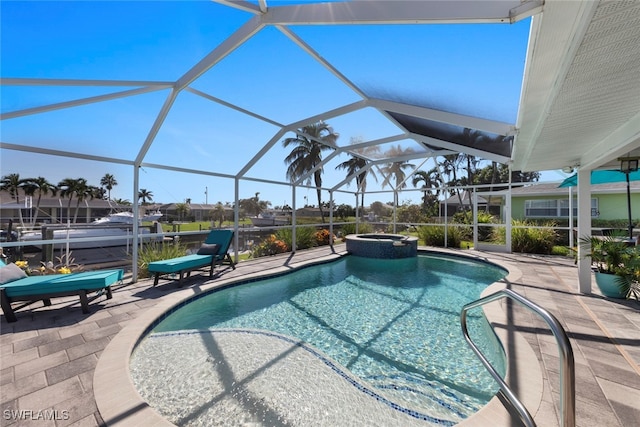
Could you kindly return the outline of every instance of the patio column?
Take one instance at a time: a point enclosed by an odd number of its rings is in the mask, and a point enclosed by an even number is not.
[[[578,169],[577,176],[577,200],[578,214],[577,229],[578,239],[591,235],[591,184],[590,180],[592,171],[588,170]],[[590,247],[583,247],[578,241],[578,268],[579,292],[587,294],[591,292],[591,265],[590,258],[585,257],[585,252],[590,253]]]
[[[297,242],[297,229],[296,225],[297,221],[296,209],[297,211],[296,190],[296,186],[292,184],[291,190],[292,188],[292,219],[291,223],[292,229],[292,253],[295,253],[297,249],[296,240]]]
[[[139,171],[140,165],[136,163],[133,168],[133,201],[132,212],[134,216],[133,231],[133,239],[131,247],[132,249],[132,281],[133,283],[137,282],[138,272],[138,244],[137,235],[139,231],[138,226],[139,208],[139,201],[138,197],[139,191]],[[129,248],[129,241],[127,241],[127,253]]]
[[[330,212],[329,221],[329,231],[330,235],[329,239],[330,245],[333,249],[333,238],[332,240],[333,232],[333,219],[334,207],[333,194],[333,190],[329,191],[330,199],[329,206],[330,204],[330,209],[329,214]]]
[[[356,192],[355,195],[355,204],[356,208],[355,210],[356,214],[355,221],[355,233],[358,234],[359,230],[358,231],[359,227],[360,209],[358,197],[358,192]]]

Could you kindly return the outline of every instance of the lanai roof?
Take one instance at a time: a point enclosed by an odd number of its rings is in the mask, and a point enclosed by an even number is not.
[[[354,141],[339,140],[334,153],[325,157],[325,167],[332,170],[350,152],[381,164],[401,160],[413,160],[417,169],[428,157],[461,151],[497,162],[511,162],[515,170],[531,171],[559,169],[569,165],[596,168],[617,163],[618,156],[640,154],[640,3],[632,1],[422,1],[287,2],[219,0],[212,2],[147,3],[107,2],[19,2],[2,4],[2,158],[9,150],[109,162],[122,165],[261,182],[285,182],[280,141],[305,125],[324,119],[340,131],[355,122],[381,123],[376,132]],[[437,79],[414,65],[432,43],[469,43],[469,61],[474,61],[472,40],[434,39],[434,24],[480,25],[479,32],[497,29],[495,58],[484,58],[483,66],[496,65],[489,72],[500,72],[501,61],[523,61],[523,72],[518,86],[493,87],[476,99],[462,93],[439,94]],[[64,40],[55,33],[58,18],[78,26],[76,39]],[[474,145],[462,136],[465,128],[492,136],[492,144]],[[509,33],[525,27],[529,33],[528,46],[508,45]],[[109,31],[130,31],[130,44],[110,46]],[[426,77],[419,87],[403,87],[403,74],[424,72]],[[147,22],[143,8],[167,9],[162,22]],[[90,134],[76,134],[75,123],[93,119],[97,128]],[[225,143],[235,145],[234,156],[242,159],[239,167],[220,154]],[[51,26],[32,33],[30,22],[34,16],[46,16]],[[377,63],[397,61],[397,73],[382,72]],[[192,124],[207,122],[207,135],[190,134]],[[273,100],[278,97],[290,98],[290,108],[275,110]],[[338,95],[323,97],[324,85],[339,85]],[[324,185],[328,189],[342,189],[348,180],[337,179]],[[126,61],[136,61],[146,75],[132,73]],[[305,72],[321,70],[321,78],[305,80]],[[228,68],[234,71],[234,79],[219,79]],[[50,66],[54,59],[66,58],[65,66]],[[275,162],[283,172],[275,175],[269,166]],[[241,119],[243,126],[227,127],[232,120]],[[480,89],[484,80],[477,78],[470,81]],[[286,55],[288,63],[279,63],[277,57]],[[36,126],[25,119],[37,116]],[[517,101],[510,106],[501,105],[509,99]]]

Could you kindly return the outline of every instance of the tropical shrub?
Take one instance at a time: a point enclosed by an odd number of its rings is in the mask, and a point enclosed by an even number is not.
[[[369,234],[373,232],[373,226],[369,223],[364,222],[359,224],[358,229],[359,234]]]
[[[526,220],[514,220],[512,222],[512,227],[511,234],[512,246],[511,250],[514,252],[540,254],[551,254],[553,250],[557,236],[555,229],[557,225],[554,221],[548,221],[538,226],[544,228],[533,228],[535,225]],[[506,240],[506,232],[505,227],[493,228],[491,240],[495,242],[504,243]]]
[[[316,231],[315,227],[310,226],[306,227],[296,227],[296,246],[297,250],[306,249],[316,246],[316,239],[315,235]],[[277,238],[285,243],[290,248],[292,248],[292,229],[287,227],[279,229],[276,234]]]
[[[153,242],[143,246],[138,253],[138,278],[145,278],[149,277],[148,267],[149,263],[156,261],[174,258],[186,255],[187,253],[187,248],[178,242],[170,243],[163,243]]]
[[[426,245],[430,246],[445,247],[445,226],[438,226],[428,225],[418,227],[418,236],[420,240]],[[448,247],[459,247],[463,239],[464,232],[463,231],[463,227],[449,226],[447,232],[447,239]]]
[[[279,239],[277,236],[272,234],[264,240],[259,244],[254,246],[251,251],[251,257],[256,258],[264,256],[276,255],[276,254],[288,252],[290,248],[284,241]]]
[[[496,224],[496,218],[491,214],[485,211],[479,211],[477,214],[477,221],[479,225],[484,224]],[[484,241],[490,239],[492,232],[493,228],[485,226],[486,227],[478,226],[478,241]]]
[[[552,248],[551,254],[553,255],[562,256],[571,256],[573,255],[573,251],[569,247],[563,246],[557,246],[557,245]]]
[[[473,212],[469,211],[465,211],[461,212],[458,212],[453,215],[451,222],[455,224],[467,224],[470,226],[460,228],[459,231],[463,240],[473,240],[473,230],[472,226],[473,222]],[[477,224],[491,224],[496,223],[496,219],[491,213],[484,211],[477,211]],[[481,241],[491,240],[492,227],[478,227],[478,239]]]
[[[323,229],[316,231],[315,235],[316,245],[319,246],[332,244],[335,240],[335,236],[332,236],[329,230]]]
[[[344,224],[342,225],[340,231],[343,239],[344,241],[345,236],[346,236],[350,234],[355,234],[356,230],[356,226],[357,225],[349,223],[351,224]]]
[[[352,234],[356,234],[356,224],[349,223],[351,224],[343,224],[340,230],[342,241],[346,241],[346,236]],[[372,232],[373,228],[371,224],[366,222],[359,223],[358,229],[360,234],[368,234]]]
[[[422,211],[420,206],[416,205],[403,205],[398,207],[396,213],[398,222],[407,223],[417,223],[426,222],[427,218]]]
[[[640,300],[640,247],[637,246],[628,248],[627,256],[624,262],[624,266],[618,271],[616,283],[621,293],[626,296],[627,299],[633,299]]]
[[[283,241],[290,249],[292,246],[292,229],[288,227],[284,228],[281,228],[276,231],[276,235],[277,239]]]
[[[464,211],[456,212],[451,218],[450,222],[452,223],[461,224],[472,224],[473,222],[473,215],[471,211],[466,210]]]

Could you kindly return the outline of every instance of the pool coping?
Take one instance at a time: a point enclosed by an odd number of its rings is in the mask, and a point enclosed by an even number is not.
[[[170,426],[174,425],[153,409],[138,393],[130,375],[130,357],[141,336],[156,322],[158,318],[184,300],[239,281],[244,281],[265,276],[265,271],[245,275],[243,278],[220,279],[208,284],[203,284],[195,288],[185,288],[167,295],[154,307],[144,312],[117,334],[102,352],[94,373],[93,387],[96,404],[105,423],[109,425]],[[533,350],[523,337],[518,334],[513,334],[506,328],[502,327],[494,329],[506,350],[513,348],[517,349],[515,356],[518,361],[515,368],[507,371],[507,380],[515,376],[522,384],[526,383],[527,387],[519,397],[535,417],[535,412],[532,408],[538,408],[542,400],[542,371]],[[494,397],[488,404],[475,414],[458,424],[462,426],[508,426],[513,424],[512,417],[498,398]],[[444,249],[423,248],[420,250],[474,259],[501,266],[509,272],[506,278],[489,286],[483,292],[483,296],[497,291],[518,280],[523,275],[514,263],[489,261],[480,254],[462,254]],[[349,254],[345,251],[314,259],[267,270],[269,274],[280,274],[311,265],[336,259]],[[483,307],[490,324],[506,325],[506,313],[501,308],[501,304],[490,304]],[[513,360],[513,355],[507,352],[507,360]]]

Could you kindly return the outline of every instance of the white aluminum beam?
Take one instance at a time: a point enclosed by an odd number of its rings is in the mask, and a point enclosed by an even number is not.
[[[360,150],[366,148],[377,145],[379,145],[411,138],[406,134],[398,134],[392,136],[373,140],[361,143],[351,144],[347,146],[343,146],[338,149],[342,152],[346,152],[353,155],[370,160],[367,157],[359,153],[354,153],[354,151]]]
[[[267,11],[267,4],[266,0],[258,0],[259,7],[261,12],[263,13]]]
[[[240,0],[211,0],[220,4],[241,10],[251,13],[256,14],[256,15],[262,13],[267,10],[262,10],[262,5],[264,4],[262,0],[260,2],[260,7],[254,4],[246,1]]]
[[[237,174],[238,177],[243,177],[273,146],[289,131],[283,128],[276,132],[276,134],[254,155]]]
[[[100,102],[147,93],[163,89],[163,87],[143,87],[145,88],[134,89],[118,92],[90,97],[36,107],[0,114],[0,120],[4,120],[31,115],[62,109],[70,108],[88,104]]]
[[[318,164],[295,182],[294,181],[293,185],[299,186],[313,175],[317,170],[321,168],[340,153],[336,151],[334,151],[328,155]]]
[[[233,175],[195,169],[176,167],[168,165],[157,164],[151,163],[141,163],[139,167],[151,168],[171,171],[175,172],[179,172],[193,174],[225,178],[233,179],[237,178]]]
[[[162,81],[148,81],[126,80],[108,80],[86,79],[61,79],[39,78],[0,78],[0,85],[21,86],[117,86],[121,87],[130,86],[145,86],[161,88],[173,87],[174,82]]]
[[[67,151],[57,150],[39,147],[28,146],[10,143],[0,142],[0,149],[5,149],[18,151],[35,153],[39,154],[71,158],[104,162],[109,163],[128,165],[133,166],[134,162],[130,160],[99,156]]]
[[[136,157],[135,164],[137,165],[141,164],[155,138],[174,102],[179,92],[174,88],[171,91],[167,97],[150,130],[143,144]]]
[[[317,122],[321,120],[324,121],[327,119],[350,113],[367,107],[367,101],[362,100],[340,107],[297,121],[286,126],[286,130],[295,132],[306,125]]]
[[[337,190],[346,184],[351,182],[353,179],[372,168],[373,164],[371,163],[367,163],[366,165],[357,171],[348,176],[344,179],[332,187],[331,191],[335,191]],[[356,192],[360,192],[360,188],[358,188]]]
[[[288,28],[281,26],[277,26],[278,29],[301,48],[309,55],[327,69],[340,80],[363,99],[367,99],[366,94],[350,80],[339,71],[312,48]]]
[[[428,161],[430,157],[427,157],[418,165],[414,167],[411,173],[407,174],[402,182],[397,185],[396,190],[401,191],[402,191],[403,186],[407,181],[410,178]]]
[[[258,32],[264,27],[259,21],[257,17],[252,17],[229,37],[227,38],[179,79],[176,83],[176,89],[181,90],[190,84],[216,64]]]
[[[306,4],[288,6],[270,7],[262,17],[262,23],[269,25],[333,25],[356,24],[413,24],[436,23],[513,23],[540,11],[544,0],[528,1],[531,5],[525,8],[519,0],[504,0],[482,1],[473,0],[461,1],[434,0],[430,1],[400,0],[378,0],[376,1],[362,1]]]
[[[229,108],[237,111],[241,113],[255,118],[278,127],[284,127],[285,125],[240,107],[236,105],[223,100],[188,86],[185,90],[199,96]]]
[[[328,111],[322,114],[306,118],[288,125],[280,129],[262,148],[238,173],[239,178],[243,176],[265,155],[279,140],[283,136],[288,132],[293,132],[299,134],[299,129],[310,123],[315,123],[318,121],[348,113],[362,108],[366,106],[365,101],[360,101]]]

